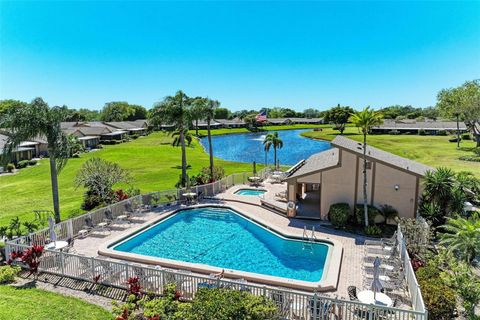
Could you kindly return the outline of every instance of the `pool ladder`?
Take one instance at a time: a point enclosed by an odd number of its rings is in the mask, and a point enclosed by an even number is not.
[[[311,235],[309,237],[308,232],[308,230],[306,226],[304,226],[304,229],[302,237],[302,250],[305,250],[306,248],[310,248],[308,249],[313,250],[313,244],[317,239],[315,235],[315,227],[313,226],[311,231]]]

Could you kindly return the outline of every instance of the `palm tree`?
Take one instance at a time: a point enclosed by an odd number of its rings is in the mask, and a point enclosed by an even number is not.
[[[449,251],[456,252],[459,254],[460,258],[469,263],[471,263],[480,253],[480,214],[475,214],[468,218],[459,217],[455,218],[447,218],[447,223],[442,228],[447,232],[440,234],[440,244],[445,245]]]
[[[10,112],[1,120],[0,126],[9,129],[9,137],[3,151],[4,155],[4,162],[12,158],[12,154],[17,147],[24,141],[32,140],[40,136],[46,138],[48,144],[48,148],[50,167],[50,172],[54,212],[56,222],[60,222],[60,214],[58,184],[58,175],[67,162],[70,152],[67,136],[62,132],[60,123],[64,120],[65,116],[64,110],[59,107],[50,108],[47,103],[40,98],[36,98],[29,104],[21,108],[12,108]]]
[[[205,105],[204,98],[198,97],[192,99],[191,107],[190,111],[191,113],[191,117],[195,122],[195,134],[198,138],[199,135],[198,128],[198,121],[204,119]]]
[[[424,186],[423,196],[424,200],[433,204],[439,208],[437,216],[431,217],[435,227],[444,223],[449,209],[452,209],[452,203],[455,211],[457,209],[455,203],[459,203],[455,200],[459,194],[453,191],[458,187],[456,186],[455,173],[450,168],[440,167],[435,170],[427,171],[423,179],[423,188]]]
[[[172,142],[172,146],[177,147],[181,145],[180,131],[177,130],[173,132],[172,131],[171,136],[175,138],[174,139]],[[183,132],[184,138],[188,146],[190,146],[193,139],[192,135],[191,134],[188,129],[185,128]]]
[[[273,133],[267,134],[263,142],[265,150],[266,151],[268,152],[273,145],[274,151],[274,160],[275,168],[278,169],[277,158],[277,148],[280,149],[283,147],[283,141],[279,138],[278,133],[279,132],[275,132]]]
[[[363,189],[365,224],[368,227],[368,207],[367,184],[367,159],[366,155],[367,141],[367,135],[372,127],[378,125],[382,123],[382,114],[373,110],[368,107],[367,106],[364,110],[355,112],[351,115],[350,120],[355,126],[361,129],[363,136]]]
[[[207,122],[208,143],[209,147],[209,157],[210,175],[210,179],[213,183],[214,177],[214,167],[213,152],[213,148],[211,134],[211,130],[210,126],[211,122],[214,118],[216,109],[220,106],[220,102],[216,100],[212,100],[207,98],[205,102],[204,110],[203,114]]]
[[[182,161],[181,185],[184,187],[188,179],[186,170],[187,169],[185,138],[185,129],[188,129],[188,123],[191,119],[190,114],[190,107],[191,99],[183,92],[180,90],[173,96],[167,96],[162,101],[155,104],[154,107],[162,112],[156,112],[158,118],[163,123],[173,124],[179,133],[180,144],[182,155]]]

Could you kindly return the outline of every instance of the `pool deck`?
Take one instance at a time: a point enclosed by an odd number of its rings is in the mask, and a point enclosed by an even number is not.
[[[340,267],[339,279],[335,290],[331,290],[327,295],[348,298],[347,287],[353,285],[360,289],[364,288],[363,282],[364,276],[362,268],[363,262],[365,237],[325,227],[324,222],[313,220],[304,220],[292,218],[288,218],[261,206],[259,197],[235,195],[235,191],[249,186],[235,186],[213,199],[204,200],[201,204],[213,204],[228,205],[255,220],[285,234],[302,237],[305,226],[310,231],[314,226],[316,239],[331,239],[341,244],[343,248],[343,255]],[[129,224],[112,225],[109,232],[96,232],[83,239],[76,239],[74,248],[77,253],[87,256],[98,257],[100,248],[105,247],[113,241],[129,234],[135,229],[139,229],[148,225],[162,217],[169,215],[170,211],[153,211],[145,212],[142,217],[137,218]],[[285,186],[281,184],[275,184],[272,189],[268,188],[270,196],[284,190]],[[406,297],[404,291],[398,295]],[[408,297],[404,300],[408,305]]]

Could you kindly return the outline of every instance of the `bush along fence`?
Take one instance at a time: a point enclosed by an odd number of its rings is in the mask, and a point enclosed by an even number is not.
[[[369,320],[390,319],[405,320],[409,319],[424,320],[428,318],[417,282],[410,263],[402,233],[397,232],[399,248],[403,259],[407,284],[413,303],[413,310],[376,306],[353,301],[332,298],[313,293],[301,292],[283,288],[265,286],[239,280],[218,279],[185,271],[168,269],[137,264],[91,257],[54,250],[43,249],[37,271],[89,282],[95,285],[104,285],[128,290],[128,278],[137,278],[141,287],[147,292],[162,295],[167,285],[173,283],[182,300],[186,302],[194,300],[198,288],[228,288],[234,290],[243,290],[259,296],[264,296],[275,301],[282,319],[304,319],[325,320],[332,319],[341,320],[365,319]],[[180,189],[137,196],[59,223],[55,227],[58,240],[64,240],[78,236],[80,231],[85,227],[85,219],[90,218],[94,226],[104,221],[106,211],[114,218],[128,212],[141,212],[143,208],[156,206],[168,209],[173,205],[183,201],[181,194],[186,190]],[[43,246],[50,237],[48,228],[35,233],[8,241],[5,247],[7,256],[14,257],[35,245]],[[212,196],[236,184],[241,184],[247,181],[248,175],[240,174],[230,176],[211,184],[190,188],[196,192],[205,192],[204,196]],[[30,267],[17,259],[12,262],[28,269]],[[262,171],[262,175],[268,174]]]

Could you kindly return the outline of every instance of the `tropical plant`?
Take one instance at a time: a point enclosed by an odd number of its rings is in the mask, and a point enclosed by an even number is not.
[[[367,135],[373,126],[380,125],[382,122],[382,114],[373,110],[367,107],[363,110],[351,114],[350,121],[357,127],[362,131],[363,137],[363,193],[364,215],[365,226],[368,226],[368,205],[367,182],[367,158],[366,154],[367,150]]]
[[[113,186],[118,183],[129,183],[131,179],[129,173],[118,165],[118,164],[104,160],[100,158],[91,158],[85,162],[77,173],[74,183],[75,188],[83,187],[87,189],[86,195],[95,196],[99,198],[103,203],[110,204],[115,198]]]
[[[451,218],[447,218],[447,221],[445,225],[440,228],[446,231],[440,234],[440,244],[445,246],[448,250],[458,254],[459,258],[471,264],[475,258],[480,254],[480,215],[477,213],[468,218],[461,217]]]
[[[275,133],[271,133],[267,134],[263,142],[264,147],[267,152],[269,151],[272,146],[274,150],[274,165],[278,170],[277,155],[277,148],[280,149],[283,147],[283,142],[279,137],[278,132],[273,132]]]
[[[45,137],[47,141],[50,165],[50,172],[54,212],[56,222],[60,222],[60,212],[58,186],[58,175],[67,162],[70,152],[67,138],[61,129],[60,123],[64,120],[65,116],[64,111],[59,107],[50,108],[41,98],[36,98],[29,104],[21,108],[17,108],[9,109],[5,116],[0,119],[0,127],[5,128],[9,131],[9,137],[3,151],[3,160],[8,162],[12,158],[13,152],[23,141],[33,140],[40,136]]]
[[[67,137],[67,141],[69,149],[69,156],[72,157],[77,154],[78,154],[83,151],[84,151],[83,145],[82,144],[76,136],[72,135],[68,135]]]
[[[431,230],[429,223],[422,219],[412,219],[403,217],[398,219],[398,224],[400,227],[403,234],[408,252],[413,256],[419,257],[424,260],[428,252],[429,247],[433,236]]]
[[[182,155],[181,165],[182,169],[181,178],[181,185],[184,186],[187,180],[187,163],[186,156],[185,131],[188,127],[188,124],[191,118],[190,109],[191,99],[186,94],[179,90],[174,96],[167,96],[160,102],[156,103],[154,107],[157,111],[154,116],[158,118],[154,120],[157,123],[165,123],[174,125],[174,126],[179,133],[179,137]]]
[[[177,147],[181,146],[181,135],[179,131],[178,130],[171,132],[171,136],[174,137],[174,138],[171,144],[172,146]],[[187,128],[186,127],[183,131],[183,135],[184,139],[188,146],[190,146],[193,139],[192,135],[191,134]]]
[[[396,218],[398,215],[398,211],[392,206],[387,204],[380,206],[380,212],[382,215],[384,219],[384,223],[387,224],[388,220]]]

